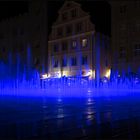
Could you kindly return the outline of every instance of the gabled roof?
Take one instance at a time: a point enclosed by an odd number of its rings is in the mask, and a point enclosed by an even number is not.
[[[65,2],[61,8],[60,7],[59,13],[60,13],[71,8],[76,7],[80,7],[81,5],[73,1],[67,1],[69,0],[65,1]]]

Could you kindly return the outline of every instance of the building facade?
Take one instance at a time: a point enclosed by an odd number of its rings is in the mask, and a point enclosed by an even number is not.
[[[140,65],[140,1],[136,0],[137,1],[112,1],[110,2],[112,11],[111,14],[112,12],[112,28],[111,26],[112,34],[111,43],[113,54],[112,68],[114,71],[118,71],[120,74],[124,72],[127,73],[131,72],[136,73],[139,71]]]
[[[35,67],[41,71],[45,71],[47,63],[47,54],[47,42],[48,44],[47,37],[47,4],[45,0],[38,1],[36,0],[29,0],[29,9],[27,13],[7,19],[1,21],[0,24],[0,59],[4,60],[7,64],[9,60],[9,58],[13,66],[20,59],[20,63],[24,64],[28,63],[29,60],[30,62],[31,67]],[[30,55],[28,59],[28,56],[26,55]]]
[[[109,37],[106,36],[100,33],[97,33],[95,29],[95,25],[90,21],[90,15],[82,10],[81,5],[78,3],[71,1],[66,1],[62,7],[59,11],[59,15],[56,21],[52,26],[52,30],[50,36],[49,35],[48,50],[48,66],[49,70],[48,72],[48,76],[52,77],[71,76],[88,76],[92,78],[94,78],[99,74],[101,78],[102,77],[104,76],[109,77],[110,70],[110,66],[109,49],[110,43]]]

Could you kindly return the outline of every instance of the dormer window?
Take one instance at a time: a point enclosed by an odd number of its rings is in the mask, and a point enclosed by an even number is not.
[[[122,5],[120,8],[120,13],[122,14],[126,12],[126,7],[127,9],[126,5]]]
[[[66,12],[62,14],[62,18],[63,22],[65,20],[67,20],[67,16],[68,16],[67,12]]]
[[[66,6],[69,7],[72,5],[69,3],[68,2]]]
[[[73,18],[77,16],[77,11],[78,10],[74,9],[71,11],[71,17]]]

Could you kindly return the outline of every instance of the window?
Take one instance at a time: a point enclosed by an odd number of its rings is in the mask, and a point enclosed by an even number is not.
[[[24,52],[24,47],[23,43],[20,43],[20,47],[19,50],[21,53]]]
[[[36,11],[34,11],[36,15],[39,15],[41,11],[41,7],[38,5],[34,10]]]
[[[38,33],[40,30],[40,25],[36,25],[35,29]]]
[[[72,41],[72,49],[75,49],[77,45],[77,42],[76,41]]]
[[[126,5],[122,5],[120,8],[120,13],[122,14],[126,12]]]
[[[108,66],[108,60],[106,58],[105,65],[107,68]]]
[[[140,44],[136,44],[134,48],[134,55],[136,56],[140,55]]]
[[[5,47],[2,47],[2,52],[5,53],[6,51]]]
[[[108,45],[106,41],[105,46],[105,51],[109,50],[108,49]]]
[[[122,31],[126,31],[127,27],[125,23],[121,24],[120,25],[120,30]]]
[[[23,35],[24,33],[24,29],[22,28],[20,28],[20,35]]]
[[[59,51],[59,47],[56,43],[53,48],[54,53],[55,52],[58,52]]]
[[[40,45],[38,44],[34,47],[37,49],[41,48],[40,47]]]
[[[66,6],[69,7],[72,5],[69,3],[68,2]]]
[[[66,67],[67,65],[67,60],[68,59],[64,58],[62,60],[62,67]]]
[[[124,47],[120,47],[120,58],[124,58],[126,55],[126,51]]]
[[[58,28],[57,31],[57,36],[62,36],[63,34],[63,29],[62,28]]]
[[[0,40],[3,39],[4,39],[4,34],[0,33]]]
[[[82,65],[87,65],[87,56],[83,56],[82,59]]]
[[[77,62],[76,57],[72,57],[71,60],[71,64],[72,66],[76,66],[77,64]]]
[[[87,47],[87,39],[82,39],[82,47]]]
[[[41,63],[40,62],[39,58],[35,58],[34,61],[34,65],[37,66]]]
[[[67,13],[66,12],[62,14],[62,18],[63,22],[65,20],[67,20]]]
[[[81,32],[82,30],[82,23],[77,23],[76,26],[76,32]]]
[[[136,26],[136,30],[139,31],[140,29],[140,23],[137,23]]]
[[[135,0],[137,1],[134,1],[134,8],[139,8],[140,4],[140,1],[139,0]]]
[[[58,67],[58,60],[54,60],[53,67],[56,68]]]
[[[12,47],[12,52],[15,52],[17,48],[17,44],[13,44]]]
[[[13,31],[13,36],[17,36],[18,34],[18,32],[16,28],[14,28]]]
[[[72,25],[68,25],[67,27],[66,25],[66,34],[71,34],[72,32]]]
[[[62,50],[65,51],[68,49],[68,43],[67,42],[63,42],[62,45]]]
[[[71,11],[71,17],[73,18],[77,16],[77,11],[78,10],[74,9]]]

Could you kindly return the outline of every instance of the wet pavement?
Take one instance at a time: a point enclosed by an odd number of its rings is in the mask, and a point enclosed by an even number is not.
[[[140,96],[134,94],[127,96],[117,96],[95,97],[90,97],[90,96],[70,98],[56,97],[32,97],[8,96],[0,96],[0,140],[91,140],[114,139],[112,140],[121,139],[128,139],[132,140],[136,139],[140,139]]]

